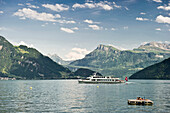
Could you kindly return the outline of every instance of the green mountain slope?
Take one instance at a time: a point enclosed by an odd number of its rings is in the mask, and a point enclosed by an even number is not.
[[[122,77],[129,76],[134,73],[146,67],[159,62],[165,59],[166,58],[170,57],[170,50],[165,50],[158,47],[155,47],[161,49],[161,50],[156,49],[157,51],[154,52],[155,48],[154,50],[152,49],[150,52],[148,48],[146,51],[143,47],[143,50],[141,50],[140,46],[139,48],[132,50],[130,50],[122,51],[111,46],[99,45],[96,49],[87,55],[83,59],[77,60],[69,64],[71,65],[68,66],[73,67],[81,67],[81,68],[85,67],[99,72],[104,75],[113,75],[116,77]],[[154,48],[154,46],[153,45],[149,47],[151,48]],[[144,45],[142,46],[145,47],[147,46],[149,48],[148,45]]]
[[[101,74],[97,72],[97,73],[94,71],[87,69],[83,68],[79,68],[78,70],[74,72],[75,77],[76,76],[80,76],[78,77],[84,78],[94,75],[95,72],[97,74],[95,75],[102,76]]]
[[[72,75],[70,70],[58,64],[53,61],[48,57],[43,55],[35,49],[33,48],[29,48],[25,46],[20,46],[18,47],[14,46],[5,39],[4,37],[0,36],[0,76],[3,77],[1,76],[15,77],[23,79],[46,79],[63,78]]]
[[[138,72],[137,72],[131,76],[130,75],[130,79],[170,79],[170,58],[167,59],[161,62],[148,67]]]

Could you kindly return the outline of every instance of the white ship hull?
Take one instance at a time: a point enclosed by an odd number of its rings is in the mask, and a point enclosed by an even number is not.
[[[121,81],[96,81],[82,80],[78,80],[79,83],[92,84],[113,84],[124,83],[124,81],[119,80]]]

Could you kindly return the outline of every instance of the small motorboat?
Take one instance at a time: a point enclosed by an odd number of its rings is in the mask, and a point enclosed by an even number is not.
[[[145,99],[138,97],[136,98],[138,99],[128,99],[128,104],[131,105],[153,105],[153,101],[149,100],[150,99]]]

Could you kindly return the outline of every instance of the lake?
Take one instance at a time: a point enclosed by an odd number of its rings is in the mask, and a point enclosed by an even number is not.
[[[170,112],[170,80],[131,80],[127,83],[119,84],[78,84],[78,80],[18,80],[12,81],[0,81],[0,113],[13,112],[61,112],[65,113],[70,112],[77,112],[106,113],[110,112],[117,113],[146,113],[150,112],[157,113],[166,113]],[[139,96],[144,98],[151,99],[155,104],[151,106],[133,105],[127,105],[127,99],[134,99]]]

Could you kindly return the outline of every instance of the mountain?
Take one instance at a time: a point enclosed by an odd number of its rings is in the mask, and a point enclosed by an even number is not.
[[[106,76],[111,75],[112,75],[116,77],[120,77],[122,78],[126,76],[129,76],[138,71],[146,67],[159,62],[169,57],[170,57],[170,53],[169,46],[168,44],[156,43],[157,42],[152,43],[152,42],[139,47],[139,48],[132,50],[120,50],[114,47],[100,44],[95,50],[88,54],[82,59],[74,61],[68,66],[72,67],[76,67],[75,68],[79,67],[84,68],[84,67],[90,69],[97,71]]]
[[[170,44],[166,43],[159,43],[155,42],[151,42],[144,45],[141,45],[139,48],[135,49],[134,50],[134,51],[138,51],[151,52],[160,52],[165,53],[165,52],[169,53],[170,51]]]
[[[71,63],[72,62],[74,61],[66,61],[61,58],[56,54],[50,55],[52,54],[48,54],[48,55],[51,59],[59,64],[63,65],[67,65]]]
[[[170,79],[170,58],[167,59],[161,62],[150,66],[142,70],[137,72],[131,76],[130,75],[130,79]]]
[[[67,77],[72,76],[72,75],[71,71],[67,68],[64,67],[53,61],[48,57],[41,54],[40,52],[33,48],[29,48],[25,46],[21,45],[22,46],[14,46],[4,38],[5,37],[0,36],[0,76],[2,77],[6,76],[7,77],[14,77],[22,79],[50,79],[63,78]]]
[[[81,68],[78,69],[78,70],[74,72],[75,77],[76,76],[80,76],[78,77],[84,78],[94,75],[95,72],[96,74],[96,75],[101,76],[103,75],[97,72],[97,74],[96,72],[89,69]]]

